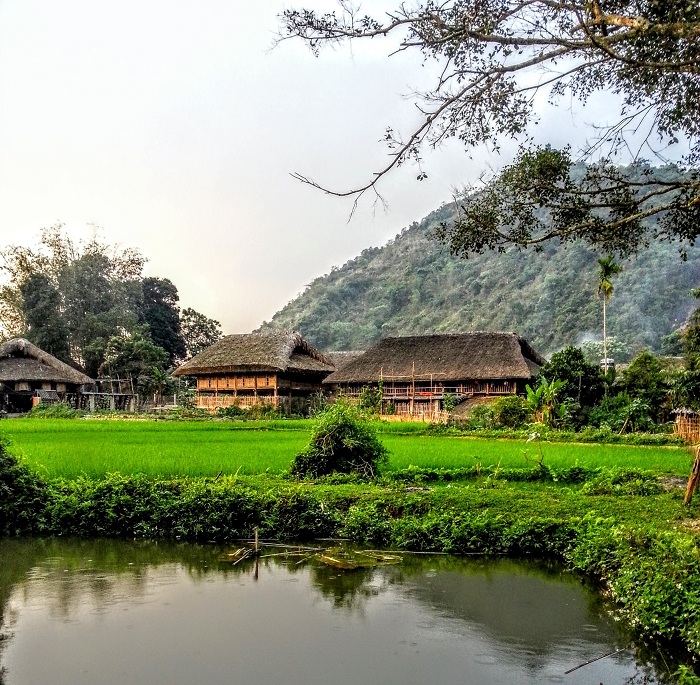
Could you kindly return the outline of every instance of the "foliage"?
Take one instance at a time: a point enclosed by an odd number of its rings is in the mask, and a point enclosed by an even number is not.
[[[560,400],[560,395],[567,381],[554,379],[550,382],[541,372],[537,378],[537,383],[534,389],[527,383],[526,388],[527,396],[526,401],[536,420],[547,426],[551,426],[555,425],[557,418],[563,415],[558,409],[563,406]]]
[[[668,389],[663,371],[658,358],[647,350],[642,350],[632,361],[618,382],[619,386],[633,399],[638,399],[649,407],[652,417],[657,418],[660,414],[667,396]]]
[[[109,338],[104,353],[104,361],[100,369],[100,375],[109,377],[129,380],[134,388],[145,390],[153,389],[155,384],[163,380],[161,373],[164,369],[168,361],[167,352],[152,342],[147,325],[134,328],[133,332],[120,335],[115,335]]]
[[[700,371],[700,307],[696,307],[688,319],[688,324],[682,334],[682,338],[683,348],[688,368],[692,371]],[[694,289],[690,291],[696,299],[700,299],[700,289]]]
[[[670,375],[669,381],[670,385],[669,392],[671,403],[674,408],[685,408],[700,409],[700,370],[694,371],[681,371]]]
[[[221,418],[238,419],[246,416],[247,412],[246,410],[242,408],[237,404],[233,404],[227,407],[217,407],[215,413],[217,417]]]
[[[64,361],[70,360],[69,330],[62,310],[61,295],[56,287],[44,273],[32,273],[19,286],[19,292],[21,296],[22,310],[26,324],[26,334],[38,347]]]
[[[359,405],[361,409],[370,414],[377,415],[381,413],[383,392],[383,385],[380,380],[378,387],[363,386],[360,392]]]
[[[470,417],[467,423],[468,427],[472,429],[490,429],[495,428],[495,420],[492,406],[489,404],[477,404],[471,411]]]
[[[490,406],[495,426],[509,428],[517,428],[529,422],[532,418],[532,410],[525,399],[517,395],[508,395],[495,399]]]
[[[371,477],[375,475],[379,465],[387,460],[387,451],[378,438],[375,429],[363,419],[362,415],[354,408],[342,402],[337,402],[316,417],[309,444],[305,449],[296,456],[292,464],[291,471],[294,475],[313,478],[335,472],[346,473],[357,473],[365,477]]]
[[[443,397],[442,403],[442,407],[444,411],[449,412],[453,411],[457,404],[457,398],[454,394],[450,393],[446,393]]]
[[[439,3],[423,0],[412,5],[400,4],[381,21],[359,13],[352,3],[340,0],[340,14],[291,9],[283,11],[281,38],[302,39],[317,55],[322,45],[381,38],[399,40],[400,50],[419,52],[424,60],[436,62],[434,86],[416,92],[421,120],[405,137],[388,127],[385,138],[391,153],[389,162],[363,185],[344,191],[333,191],[299,174],[299,179],[332,194],[358,197],[369,191],[378,193],[377,184],[395,167],[412,161],[418,165],[417,179],[426,179],[421,150],[455,137],[469,150],[482,145],[498,150],[503,139],[519,140],[523,144],[514,162],[501,171],[481,192],[464,198],[461,218],[441,234],[454,254],[465,254],[512,245],[540,247],[545,240],[584,240],[608,252],[634,252],[652,239],[671,238],[691,246],[698,233],[698,194],[700,183],[694,170],[700,156],[700,84],[696,67],[700,54],[697,32],[699,5],[681,0],[601,3],[582,1],[451,0]],[[572,169],[571,151],[533,146],[532,128],[546,93],[552,106],[563,97],[585,102],[596,92],[614,92],[620,99],[607,101],[606,121],[593,129],[595,140],[582,156],[601,159],[582,173]],[[655,176],[640,159],[635,179],[626,179],[608,159],[619,152],[638,159],[645,143],[653,154],[681,140],[687,139],[690,151],[683,160],[692,170],[669,184]],[[654,217],[655,227],[649,233],[642,223],[644,217]],[[660,148],[649,141],[659,138]]]
[[[132,366],[164,368],[182,359],[186,353],[184,333],[189,336],[189,344],[195,346],[220,334],[217,323],[190,309],[184,311],[185,328],[182,332],[177,287],[168,279],[141,276],[145,260],[138,251],[105,244],[96,235],[88,241],[76,243],[67,235],[61,223],[42,231],[37,247],[9,246],[0,252],[0,269],[8,282],[0,288],[0,331],[8,337],[24,336],[46,351],[67,362],[80,364],[89,376],[96,378],[101,370],[114,363],[115,355],[123,358],[128,342],[133,339],[149,340],[152,345],[165,351],[167,365],[161,361],[162,355],[151,351],[145,360],[143,349],[137,351]],[[145,376],[131,370],[121,377]],[[115,346],[121,349],[115,354]]]
[[[50,403],[41,402],[33,407],[27,415],[28,418],[61,419],[72,419],[80,417],[84,414],[65,403],[60,402]]]
[[[184,341],[186,358],[191,358],[221,338],[222,334],[219,322],[204,315],[190,308],[186,308],[180,313],[181,334]]]
[[[17,457],[8,452],[6,444],[3,440],[0,444],[0,537],[31,534],[39,532],[44,524],[45,509],[48,497],[47,485],[36,473]]]
[[[185,357],[185,344],[181,332],[181,323],[178,305],[179,297],[176,286],[168,279],[148,277],[141,281],[141,300],[138,313],[140,323],[147,325],[151,338],[155,345],[165,350],[168,355],[168,364],[172,365],[178,360]]]
[[[612,283],[613,276],[617,275],[623,271],[623,267],[617,263],[612,255],[609,255],[604,258],[597,259],[599,265],[598,278],[598,287],[597,291],[599,296],[603,298],[604,301],[608,301],[612,296],[614,289]]]
[[[338,269],[313,281],[306,290],[282,309],[263,330],[301,330],[314,345],[325,350],[365,349],[383,336],[471,330],[515,330],[546,357],[600,329],[600,304],[594,297],[598,254],[578,243],[564,247],[547,244],[542,253],[507,251],[502,254],[487,253],[462,260],[452,257],[431,238],[437,224],[454,216],[455,208],[447,204],[401,232],[384,247],[367,249]],[[687,263],[679,263],[673,246],[659,242],[633,260],[623,260],[624,270],[616,280],[615,302],[609,313],[616,336],[627,344],[632,355],[642,348],[659,349],[661,338],[686,319],[692,306],[685,294],[695,283],[700,263],[700,250],[689,251]]]
[[[590,363],[586,360],[582,350],[573,346],[569,346],[551,356],[551,360],[540,368],[540,375],[551,379],[565,382],[559,393],[559,398],[572,400],[584,407],[594,406],[603,397],[603,384],[599,366]]]

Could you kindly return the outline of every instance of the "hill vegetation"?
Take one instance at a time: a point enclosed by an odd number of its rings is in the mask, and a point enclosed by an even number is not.
[[[547,244],[541,252],[511,248],[502,253],[490,252],[464,259],[455,257],[435,237],[436,229],[455,218],[456,207],[447,203],[420,221],[405,229],[381,248],[367,248],[356,258],[318,278],[268,322],[263,323],[260,330],[297,329],[315,345],[325,350],[364,349],[382,336],[477,330],[513,330],[529,339],[542,354],[549,355],[565,346],[602,337],[602,303],[597,297],[599,253],[583,243]],[[696,304],[689,292],[700,281],[700,256],[695,248],[688,250],[687,261],[681,261],[677,246],[656,241],[636,257],[618,260],[625,270],[615,278],[615,293],[608,305],[608,335],[627,345],[627,359],[643,348],[660,351],[663,338],[684,323]]]

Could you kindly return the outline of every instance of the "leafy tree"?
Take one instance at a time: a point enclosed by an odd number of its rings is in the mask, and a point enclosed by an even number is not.
[[[540,370],[540,376],[559,381],[564,381],[565,385],[561,387],[559,394],[560,399],[573,401],[583,407],[591,407],[598,403],[603,395],[603,380],[598,366],[590,363],[586,360],[582,350],[573,346],[569,346],[554,354],[551,358]]]
[[[182,336],[179,309],[178,305],[179,297],[176,286],[169,279],[148,277],[141,281],[142,300],[139,309],[139,323],[144,323],[148,325],[151,337],[154,343],[166,350],[169,356],[169,364],[174,364],[175,360],[185,357],[185,342]]]
[[[390,150],[390,161],[366,182],[345,191],[332,190],[298,173],[297,178],[332,194],[358,198],[368,191],[379,195],[378,185],[393,168],[408,162],[417,163],[419,181],[428,176],[422,166],[422,150],[456,137],[468,150],[484,144],[497,151],[503,138],[521,141],[518,157],[476,193],[461,198],[462,214],[454,223],[442,226],[440,237],[459,255],[512,245],[541,247],[548,239],[584,240],[607,252],[632,253],[654,239],[673,239],[691,246],[700,227],[700,179],[696,170],[700,157],[700,4],[683,0],[454,0],[401,3],[381,21],[359,13],[349,0],[339,0],[339,12],[321,14],[307,9],[284,10],[280,39],[301,38],[317,55],[324,44],[382,38],[399,39],[399,51],[416,51],[437,65],[435,85],[418,96],[421,120],[405,137],[388,127],[385,138]],[[608,114],[619,108],[611,123],[596,127],[594,140],[582,157],[599,161],[586,167],[574,167],[570,150],[534,146],[531,133],[542,98],[537,96],[540,91],[548,92],[550,102],[569,97],[585,103],[594,92],[614,93],[619,99],[610,98]],[[678,156],[680,174],[674,181],[653,172],[638,157],[645,147],[654,154],[684,138],[689,153]],[[640,163],[632,176],[625,175],[610,161],[616,153],[624,153]],[[654,217],[651,228],[643,221]]]
[[[95,376],[100,365],[104,359],[104,352],[111,336],[118,335],[120,331],[130,330],[136,325],[135,300],[137,296],[137,285],[112,278],[112,266],[108,256],[99,252],[88,252],[66,265],[59,275],[58,285],[63,294],[66,321],[71,333],[72,356],[84,366],[88,375]]]
[[[64,361],[70,361],[69,330],[64,318],[60,293],[47,276],[41,273],[33,273],[18,287],[22,298],[22,317],[26,325],[26,331],[25,336],[40,348]]]
[[[602,297],[603,307],[603,367],[604,373],[607,373],[609,365],[608,361],[607,338],[606,304],[613,294],[614,289],[612,283],[612,277],[618,274],[624,269],[616,263],[612,254],[606,257],[598,260],[599,269],[598,274],[598,295]]]
[[[633,399],[638,399],[642,403],[648,406],[652,416],[658,418],[660,414],[668,393],[664,372],[658,358],[647,350],[642,350],[632,361],[629,366],[624,372],[618,386]]]
[[[685,408],[700,409],[700,371],[686,371],[677,372],[671,375],[669,391],[672,405],[675,408]]]
[[[180,314],[181,332],[185,346],[186,357],[191,358],[218,340],[222,337],[222,333],[219,322],[204,315],[190,308],[186,308]]]
[[[130,333],[110,337],[104,351],[104,361],[100,369],[100,375],[127,380],[135,390],[151,390],[160,380],[164,380],[162,372],[166,367],[168,360],[167,352],[162,348],[154,344],[149,335],[148,327],[144,325],[136,328]]]

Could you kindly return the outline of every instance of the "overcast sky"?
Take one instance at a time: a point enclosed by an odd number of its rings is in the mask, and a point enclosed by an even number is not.
[[[497,168],[510,159],[513,147],[506,145],[500,158],[482,152],[470,159],[454,145],[426,156],[427,181],[416,182],[416,168],[399,169],[383,185],[388,212],[364,201],[348,224],[351,201],[329,197],[292,179],[291,172],[299,172],[340,190],[363,182],[387,162],[387,149],[379,142],[387,125],[406,131],[419,117],[408,95],[414,88],[428,85],[431,70],[421,66],[418,55],[401,54],[387,59],[392,46],[378,41],[322,53],[318,60],[302,45],[288,40],[272,50],[279,14],[285,7],[335,8],[333,1],[217,0],[0,0],[0,246],[35,243],[40,229],[61,221],[75,238],[90,236],[90,225],[99,225],[104,241],[137,248],[148,258],[146,274],[169,278],[178,286],[182,307],[190,306],[222,322],[225,333],[248,332],[270,317],[315,278],[370,246],[380,245],[451,198],[451,188],[475,181],[488,166]],[[542,141],[559,145],[585,137],[581,118],[563,105],[543,118],[539,128]],[[395,6],[398,0],[370,0],[362,8],[376,15]]]

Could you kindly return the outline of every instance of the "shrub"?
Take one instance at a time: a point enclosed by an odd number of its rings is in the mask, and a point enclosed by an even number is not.
[[[517,428],[531,421],[532,419],[532,412],[529,408],[524,398],[516,395],[507,395],[498,398],[491,403],[491,407],[494,421],[497,426],[511,428]]]
[[[82,412],[74,409],[66,403],[59,402],[50,404],[41,402],[32,408],[28,415],[34,418],[49,418],[53,419],[60,418],[77,418],[82,416]]]
[[[216,407],[216,416],[220,418],[240,418],[246,415],[246,411],[236,404],[226,407]]]
[[[365,421],[358,410],[342,402],[338,402],[316,416],[309,445],[292,461],[291,471],[293,475],[313,478],[337,472],[344,473],[356,473],[364,477],[374,477],[379,464],[387,459],[387,451],[377,437],[376,429]]]
[[[48,489],[45,482],[16,457],[8,452],[4,444],[0,441],[0,537],[19,535],[39,532],[43,526],[48,496]]]

